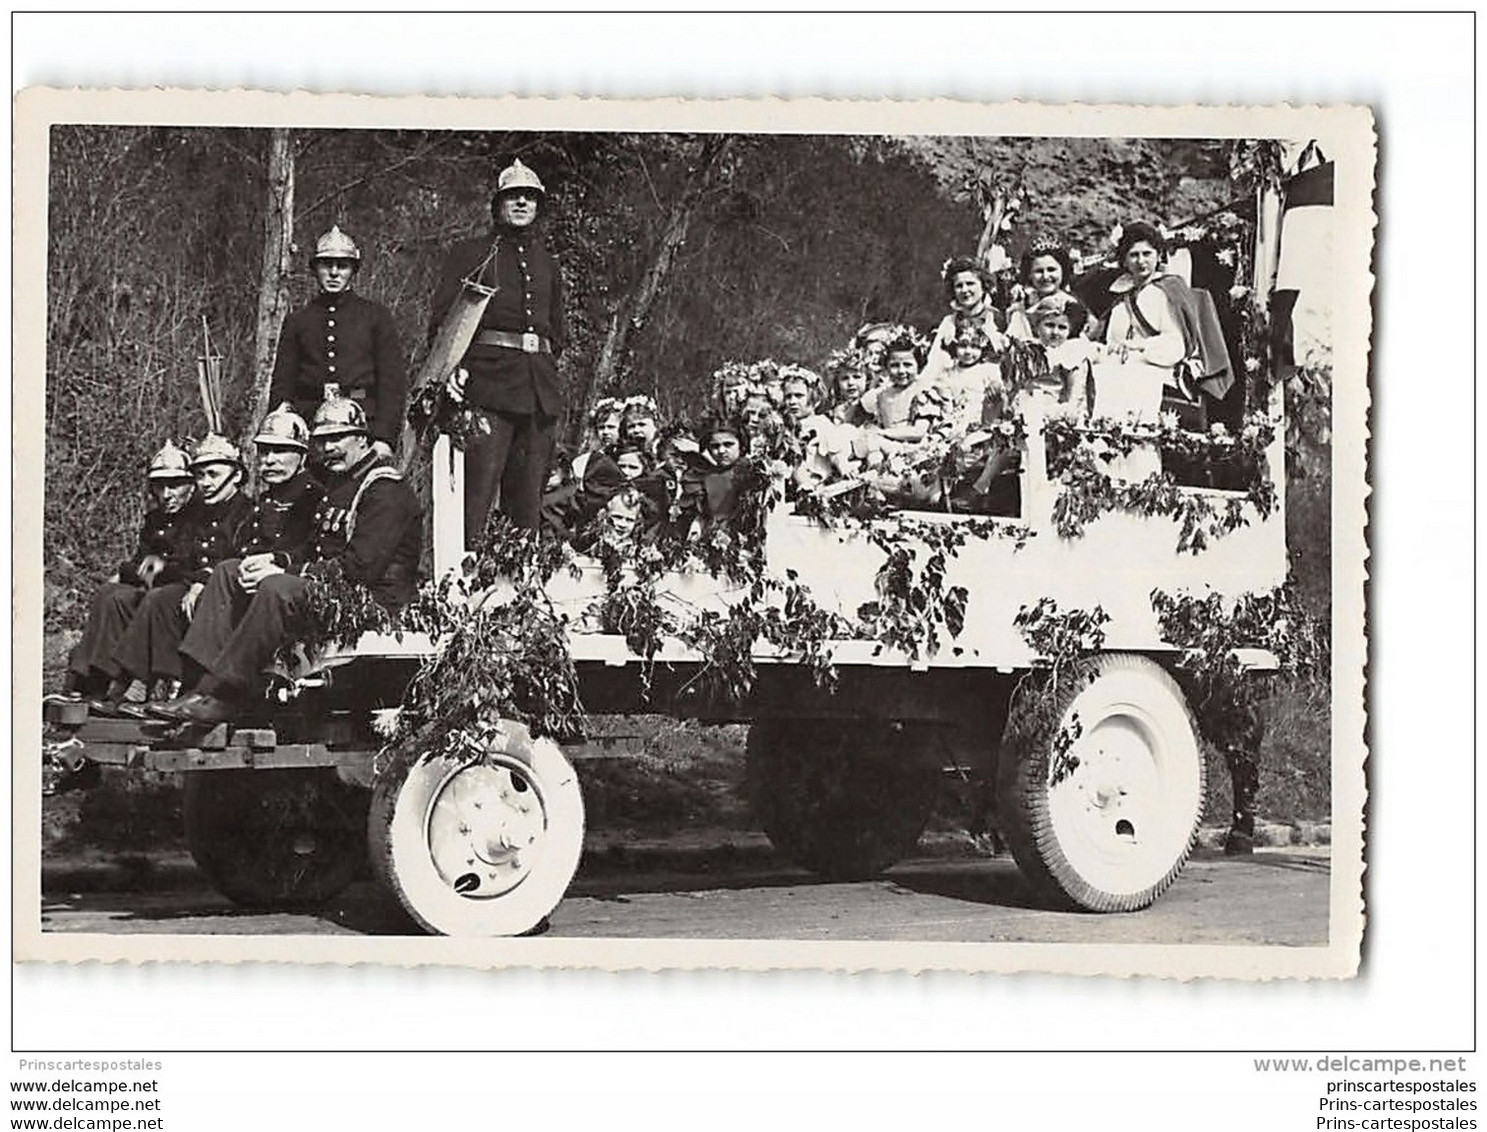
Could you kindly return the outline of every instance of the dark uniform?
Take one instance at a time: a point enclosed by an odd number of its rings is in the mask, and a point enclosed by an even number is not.
[[[310,304],[286,317],[280,337],[270,390],[269,404],[289,401],[297,412],[308,419],[325,398],[325,384],[339,384],[343,395],[360,403],[367,417],[371,435],[396,449],[403,425],[407,387],[406,364],[393,316],[386,308],[348,290],[333,294],[320,294]]]
[[[180,680],[182,672],[179,650],[188,622],[180,606],[191,584],[208,582],[216,565],[234,552],[239,529],[253,510],[253,499],[240,490],[226,500],[211,505],[197,498],[185,509],[181,543],[155,581],[116,648],[113,658],[121,673],[141,680],[160,678]]]
[[[217,564],[198,602],[194,617],[180,645],[181,655],[202,669],[213,659],[252,597],[239,584],[238,575],[243,557],[269,553],[277,565],[286,570],[298,572],[310,554],[325,497],[324,488],[304,470],[286,482],[268,487],[255,503],[237,534],[236,556]]]
[[[172,514],[160,509],[151,509],[144,517],[136,550],[131,558],[120,564],[117,571],[119,581],[106,583],[95,592],[82,638],[69,656],[69,670],[81,682],[99,672],[113,680],[121,677],[121,670],[113,654],[148,590],[148,581],[140,574],[149,558],[165,562],[181,559],[186,553],[191,532],[187,520],[191,510],[189,506]]]
[[[415,496],[388,462],[370,454],[344,476],[334,477],[316,514],[314,534],[304,561],[339,561],[346,579],[366,585],[380,604],[392,611],[409,602],[416,592],[423,533],[421,510]],[[216,621],[215,639],[193,632],[191,655],[208,673],[197,685],[197,693],[227,699],[238,698],[251,689],[281,646],[292,638],[304,610],[306,583],[297,573],[285,573],[265,577],[232,624],[231,619]]]
[[[471,276],[496,290],[485,309],[476,337],[461,364],[470,374],[464,397],[471,410],[483,418],[482,433],[465,444],[465,533],[467,546],[475,547],[498,492],[502,510],[516,525],[530,528],[538,526],[541,499],[553,450],[555,421],[565,407],[555,364],[567,340],[559,265],[533,229],[498,225],[493,235],[458,244],[447,258],[433,301],[432,336],[459,292],[462,280]]]

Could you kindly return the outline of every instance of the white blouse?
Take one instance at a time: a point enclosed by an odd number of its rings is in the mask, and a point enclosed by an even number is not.
[[[1156,333],[1150,336],[1132,316],[1125,297],[1136,285],[1129,275],[1121,275],[1109,289],[1120,297],[1110,313],[1106,337],[1109,346],[1124,344],[1131,350],[1130,362],[1140,361],[1171,370],[1186,355],[1186,343],[1181,328],[1163,291],[1155,285],[1145,285],[1136,293],[1136,305]]]

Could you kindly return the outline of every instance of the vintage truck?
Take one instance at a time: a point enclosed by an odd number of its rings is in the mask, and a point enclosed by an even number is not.
[[[945,581],[967,589],[964,628],[931,654],[914,656],[868,639],[831,642],[838,680],[830,691],[814,682],[798,658],[760,645],[751,693],[732,704],[676,696],[707,658],[671,639],[651,659],[636,655],[623,636],[595,630],[582,615],[605,590],[597,560],[555,576],[547,589],[554,606],[573,614],[568,643],[587,711],[620,714],[640,710],[642,678],[658,710],[749,723],[746,776],[756,817],[781,853],[828,878],[872,876],[910,852],[926,825],[947,767],[984,782],[1019,867],[1053,905],[1099,911],[1142,909],[1174,882],[1194,843],[1205,799],[1205,760],[1150,595],[1208,590],[1232,597],[1271,590],[1286,578],[1282,427],[1263,454],[1277,503],[1195,553],[1179,550],[1175,519],[1116,510],[1094,517],[1076,538],[1060,537],[1052,519],[1060,485],[1048,476],[1042,422],[1030,419],[1019,476],[1020,514],[976,522],[1006,529],[968,539],[947,562]],[[490,720],[480,758],[383,756],[387,719],[422,660],[441,646],[424,634],[363,635],[354,647],[321,655],[299,672],[268,719],[188,733],[126,720],[88,718],[85,704],[48,704],[51,747],[75,769],[88,763],[182,773],[186,840],[203,873],[229,898],[249,906],[304,905],[325,901],[357,877],[367,863],[425,929],[452,935],[515,935],[534,929],[562,899],[577,869],[584,840],[584,806],[573,760],[613,750],[620,740],[562,748],[511,721]],[[821,607],[850,616],[873,597],[884,553],[861,528],[826,527],[781,505],[769,515],[767,570],[799,579]],[[1099,650],[1079,657],[1060,681],[1023,679],[1047,666],[1015,623],[1019,613],[1043,600],[1108,616]],[[432,459],[433,550],[437,573],[458,569],[463,547],[461,458],[442,437]],[[669,575],[658,589],[681,610],[724,610],[748,594],[728,580],[700,572]],[[1238,659],[1245,668],[1274,668],[1275,656],[1251,649]],[[1191,486],[1186,491],[1249,507],[1235,492]],[[924,513],[922,522],[971,522],[950,513]],[[1272,391],[1268,416],[1280,424],[1280,392]]]

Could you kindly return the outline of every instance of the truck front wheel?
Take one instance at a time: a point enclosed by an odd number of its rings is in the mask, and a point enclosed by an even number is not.
[[[1173,883],[1186,860],[1197,833],[1205,795],[1205,765],[1189,710],[1178,684],[1155,662],[1140,655],[1109,653],[1079,661],[1054,679],[1050,672],[1034,672],[1022,681],[1014,695],[999,762],[998,785],[1003,827],[1019,867],[1039,890],[1059,904],[1094,911],[1130,911],[1146,907]]]
[[[484,749],[473,757],[403,755],[378,776],[367,826],[372,860],[380,879],[396,894],[409,914],[427,930],[451,936],[515,936],[536,928],[561,901],[578,867],[584,837],[584,811],[577,773],[552,739],[533,740],[525,726],[504,720],[487,732]]]
[[[852,881],[873,877],[910,853],[925,828],[936,799],[942,768],[921,745],[934,739],[926,729],[893,726],[885,722],[778,718],[757,720],[749,731],[746,769],[748,790],[753,812],[775,847],[796,863],[832,880]]]

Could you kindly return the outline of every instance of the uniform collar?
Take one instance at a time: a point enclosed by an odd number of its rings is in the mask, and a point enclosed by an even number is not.
[[[327,307],[346,302],[354,297],[354,292],[350,285],[342,291],[334,294],[319,291],[314,301],[323,307]]]
[[[313,481],[306,471],[302,470],[288,480],[280,484],[268,487],[266,493],[273,501],[283,504],[292,504],[300,499],[309,488]]]
[[[530,244],[536,241],[537,234],[536,221],[533,224],[519,228],[499,223],[495,227],[493,235],[494,239],[498,241],[511,242],[519,245]]]

